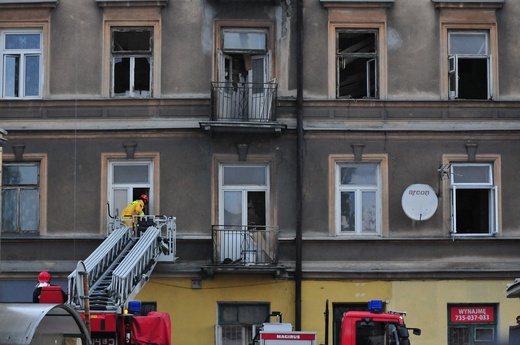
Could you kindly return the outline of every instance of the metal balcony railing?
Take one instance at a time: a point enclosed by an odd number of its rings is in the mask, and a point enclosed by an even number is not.
[[[244,83],[222,82],[212,82],[211,95],[211,121],[217,121],[257,122],[273,122],[277,119],[275,115],[276,111],[277,83],[273,81],[266,83]]]
[[[213,264],[218,265],[241,265],[245,266],[264,265],[276,265],[278,262],[278,227],[270,226],[242,226],[220,225],[212,225],[213,252]]]

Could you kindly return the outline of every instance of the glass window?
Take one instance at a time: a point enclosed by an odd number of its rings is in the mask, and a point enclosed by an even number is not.
[[[127,161],[109,161],[108,192],[108,198],[111,211],[119,213],[132,201],[137,199],[140,195],[145,194],[149,196],[149,202],[146,206],[145,213],[153,209],[153,162],[146,160],[135,160],[131,162]]]
[[[378,30],[344,29],[338,29],[336,32],[336,94],[337,98],[352,98],[356,99],[367,98],[379,98],[378,63],[379,54],[378,49]]]
[[[491,55],[489,52],[489,35],[487,31],[448,31],[448,53],[449,69],[448,73],[449,87],[449,99],[477,99],[484,100],[491,99]]]
[[[38,163],[8,163],[3,165],[2,184],[2,231],[15,233],[28,232],[35,232],[39,230],[40,196],[40,168]]]
[[[380,194],[381,182],[379,163],[341,163],[337,165],[337,206],[339,210],[337,213],[337,228],[339,234],[379,234],[381,226],[381,198]]]
[[[0,75],[2,75],[2,81],[1,85],[3,98],[37,98],[41,97],[42,89],[42,74],[43,70],[42,63],[42,35],[41,30],[32,30],[14,31],[6,30],[1,35],[2,39],[1,46],[2,63],[0,67]]]
[[[252,343],[256,336],[258,341],[260,326],[269,318],[270,312],[270,305],[267,303],[218,303],[217,343],[223,345],[247,345]]]
[[[221,165],[221,184],[220,188],[221,206],[220,218],[222,225],[244,226],[251,225],[266,225],[268,217],[267,213],[268,209],[267,202],[269,199],[269,190],[268,165]]]
[[[450,165],[451,191],[452,225],[452,234],[464,235],[487,234],[492,234],[498,231],[497,194],[497,189],[493,182],[493,168],[492,164],[466,163],[455,163]]]
[[[490,305],[460,304],[448,304],[448,345],[493,345],[497,343],[496,335],[497,333],[497,306],[492,304]]]
[[[137,97],[152,97],[152,70],[153,28],[112,28],[112,96]]]

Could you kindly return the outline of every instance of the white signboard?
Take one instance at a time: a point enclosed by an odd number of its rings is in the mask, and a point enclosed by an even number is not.
[[[420,220],[418,221],[426,220],[432,217],[436,210],[438,205],[438,201],[436,193],[429,185],[423,184],[411,184],[404,192],[402,198],[402,207],[406,215],[413,220]]]

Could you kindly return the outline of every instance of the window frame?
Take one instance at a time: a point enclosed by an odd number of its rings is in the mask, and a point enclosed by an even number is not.
[[[251,20],[247,21],[239,20],[215,20],[214,27],[213,48],[213,76],[212,80],[217,81],[221,78],[220,73],[222,70],[222,59],[221,54],[228,52],[233,52],[233,50],[228,50],[224,49],[224,32],[262,32],[266,34],[265,50],[251,50],[251,55],[263,55],[267,64],[265,73],[269,79],[276,75],[275,60],[276,62],[274,45],[275,26],[272,21],[258,20]],[[243,53],[247,50],[241,49],[239,51]]]
[[[154,36],[153,27],[125,27],[111,26],[111,98],[153,98],[153,56],[154,46],[153,38]],[[148,51],[117,51],[114,49],[116,32],[142,32],[146,31],[150,32],[149,43],[149,47]],[[149,70],[148,95],[136,94],[135,90],[136,70],[136,59],[145,58],[149,61]],[[115,93],[116,79],[116,59],[130,59],[129,74],[129,90],[124,94]]]
[[[467,155],[461,154],[443,154],[442,159],[442,166],[450,167],[448,171],[441,171],[442,184],[443,202],[443,222],[448,235],[460,238],[467,237],[488,237],[502,234],[502,207],[501,202],[502,196],[501,189],[501,156],[497,154],[484,154],[476,155],[475,159],[470,161]],[[451,164],[467,165],[476,164],[474,165],[483,164],[490,165],[492,174],[493,181],[492,185],[479,186],[486,189],[494,189],[494,195],[489,201],[493,201],[494,205],[489,205],[490,210],[489,221],[493,221],[493,227],[490,227],[490,231],[486,233],[457,233],[454,228],[453,205],[453,197],[454,189],[452,189],[452,179],[450,175],[451,171]],[[466,184],[458,188],[472,189],[475,184]],[[495,213],[492,216],[491,212]]]
[[[353,237],[351,236],[385,237],[389,235],[388,196],[388,154],[363,154],[362,159],[356,160],[354,155],[350,154],[334,154],[329,156],[329,235],[336,237]],[[379,173],[378,184],[378,196],[376,196],[377,212],[378,217],[377,222],[376,232],[361,232],[357,229],[353,232],[346,233],[341,231],[341,200],[340,198],[341,192],[338,185],[339,177],[339,167],[343,164],[368,164],[366,163],[377,164]]]
[[[0,35],[1,39],[0,44],[0,54],[1,58],[0,63],[0,74],[1,78],[0,87],[0,97],[3,99],[41,99],[43,96],[44,74],[44,53],[45,49],[44,42],[44,28],[6,28],[4,29],[0,29]],[[38,34],[40,49],[20,49],[6,50],[5,45],[6,35],[11,34]],[[18,57],[20,60],[18,70],[18,82],[16,86],[20,95],[17,96],[6,96],[6,77],[5,73],[6,67],[6,57]],[[39,58],[38,65],[38,94],[33,96],[28,96],[25,94],[27,85],[25,79],[25,73],[27,65],[27,57],[31,56],[36,56]]]
[[[101,202],[100,207],[100,234],[106,233],[108,220],[107,209],[107,205],[111,199],[111,192],[109,183],[111,175],[111,164],[121,162],[127,164],[131,162],[136,162],[138,163],[147,162],[153,166],[153,168],[149,176],[151,180],[150,184],[149,202],[147,210],[149,214],[157,214],[160,207],[160,154],[153,152],[135,152],[133,160],[128,160],[125,153],[101,153],[101,183],[100,198]],[[116,210],[110,204],[110,212],[113,217],[115,214]],[[121,212],[122,208],[118,211]]]
[[[270,203],[271,198],[270,193],[270,165],[267,163],[254,163],[234,162],[224,163],[225,162],[219,164],[219,171],[218,175],[219,185],[219,219],[223,219],[224,217],[225,196],[226,192],[241,192],[242,208],[241,212],[242,220],[240,226],[245,226],[250,225],[248,221],[248,194],[251,192],[263,192],[265,196],[265,212],[264,216],[266,224],[259,224],[267,226],[272,225],[268,222],[271,218],[270,212],[271,208]],[[224,175],[224,169],[227,167],[233,167],[237,168],[244,167],[255,167],[264,169],[266,178],[265,185],[242,184],[238,185],[225,185],[223,181]],[[231,225],[223,223],[219,225]]]
[[[221,195],[220,182],[221,177],[220,168],[223,165],[267,165],[268,181],[266,199],[266,214],[265,225],[272,226],[277,226],[277,217],[278,213],[277,204],[277,184],[274,182],[277,181],[276,155],[265,155],[247,154],[247,161],[240,160],[238,154],[234,155],[213,155],[212,168],[213,173],[212,180],[212,209],[211,220],[213,225],[222,225],[221,213],[220,208],[223,207]]]
[[[492,56],[489,50],[490,43],[489,42],[489,32],[485,30],[448,30],[448,75],[448,89],[449,91],[448,96],[450,100],[460,99],[465,100],[469,98],[459,98],[459,60],[464,59],[469,59],[474,60],[481,59],[486,60],[486,80],[487,94],[486,99],[480,98],[471,98],[474,100],[490,100],[493,98],[492,87]],[[480,34],[485,33],[485,53],[481,54],[474,54],[452,53],[451,50],[451,36],[455,34],[462,34],[467,36]]]
[[[484,31],[488,32],[489,63],[490,65],[489,69],[488,92],[490,96],[489,100],[493,99],[498,101],[499,95],[498,50],[498,38],[496,13],[494,9],[486,10],[470,8],[457,10],[448,8],[441,8],[439,19],[440,23],[441,51],[441,100],[451,100],[449,90],[450,92],[449,77],[450,73],[448,44],[449,32],[460,31]],[[486,100],[476,100],[479,101],[488,101]],[[467,20],[471,17],[471,21]]]
[[[335,50],[336,54],[336,99],[370,99],[374,100],[379,98],[379,57],[380,53],[379,48],[379,31],[376,29],[364,29],[342,28],[336,28],[336,46]],[[359,98],[348,95],[340,96],[340,77],[341,61],[345,61],[347,57],[351,59],[366,59],[365,66],[365,80],[366,84],[365,91],[365,96]],[[374,52],[370,52],[364,53],[360,52],[354,53],[340,53],[338,48],[340,41],[339,35],[342,33],[355,33],[372,34],[374,37]],[[372,96],[371,84],[372,86],[372,78],[374,81],[374,93]]]
[[[337,30],[369,30],[378,32],[378,39],[376,43],[378,52],[378,64],[377,68],[378,74],[378,83],[377,87],[378,91],[378,98],[367,98],[370,100],[383,100],[387,98],[387,81],[388,77],[387,62],[387,58],[388,54],[387,49],[387,8],[383,7],[379,8],[375,7],[366,8],[362,7],[349,8],[349,11],[343,11],[343,7],[328,7],[328,99],[337,99],[336,76],[337,72],[336,65],[336,34]]]
[[[117,6],[113,7],[103,7],[103,14],[104,27],[103,36],[103,49],[102,84],[102,96],[106,98],[125,98],[125,96],[112,97],[113,86],[112,81],[112,28],[124,28],[129,29],[148,28],[152,28],[153,32],[152,40],[153,44],[151,56],[151,72],[152,77],[150,81],[151,87],[150,96],[141,98],[161,98],[161,92],[161,27],[162,23],[161,18],[161,13],[156,7],[132,7],[134,6],[122,7]]]
[[[42,236],[47,234],[47,210],[48,170],[48,158],[47,154],[39,154],[27,153],[23,155],[23,161],[15,161],[15,154],[8,154],[4,153],[2,157],[3,161],[2,163],[39,163],[39,175],[40,173],[39,182],[39,229],[31,233]],[[3,230],[1,234],[4,234]]]
[[[266,317],[271,313],[271,306],[269,302],[257,302],[217,302],[217,322],[215,326],[215,341],[217,345],[223,345],[224,343],[222,338],[223,328],[227,327],[234,328],[241,333],[242,345],[249,345],[255,336],[254,331],[260,327],[266,318],[260,320],[256,323],[244,323],[239,320],[233,323],[231,322],[226,322],[222,320],[223,308],[227,307],[231,308],[233,307],[237,308],[237,313],[239,313],[239,307],[246,307],[250,308],[255,306],[259,308],[263,308],[267,309],[268,314]],[[250,339],[247,338],[248,334]]]

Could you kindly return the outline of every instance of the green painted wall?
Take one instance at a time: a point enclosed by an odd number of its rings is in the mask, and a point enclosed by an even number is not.
[[[393,282],[371,281],[304,281],[302,287],[302,331],[318,331],[317,344],[323,344],[325,339],[324,330],[324,315],[326,299],[332,316],[332,303],[348,303],[365,302],[372,299],[381,299],[388,302],[387,310],[407,311],[406,322],[409,327],[417,327],[422,329],[422,336],[412,336],[412,345],[435,345],[447,343],[447,303],[498,303],[499,340],[504,344],[508,339],[509,326],[514,325],[520,312],[520,301],[516,299],[506,299],[505,286],[512,281],[455,281],[401,281]],[[284,323],[294,323],[294,281],[274,281],[271,276],[244,275],[228,276],[218,275],[212,280],[205,280],[201,282],[202,289],[192,289],[190,279],[174,280],[151,280],[137,297],[143,301],[157,301],[159,310],[169,312],[172,323],[172,345],[214,345],[214,328],[217,318],[217,302],[226,301],[249,301],[270,302],[272,311],[281,311]],[[332,319],[328,330],[332,332]],[[328,335],[332,344],[332,334]]]

